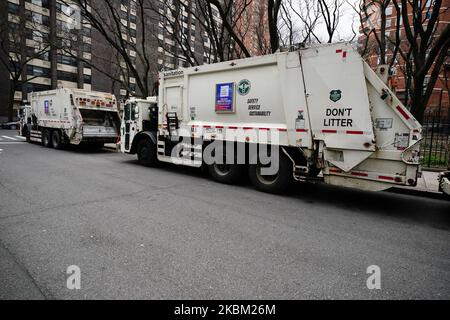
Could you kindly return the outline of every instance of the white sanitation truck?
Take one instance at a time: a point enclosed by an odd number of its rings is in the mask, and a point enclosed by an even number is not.
[[[29,93],[29,100],[30,106],[24,114],[23,124],[21,128],[21,134],[27,137],[28,141],[40,142],[47,147],[61,148],[67,144],[89,144],[96,147],[102,147],[104,143],[116,143],[119,137],[120,119],[115,96],[107,93],[89,91],[78,89],[61,88],[53,90]]]
[[[290,180],[322,180],[326,183],[369,190],[382,190],[395,185],[415,186],[420,172],[419,143],[421,139],[421,126],[384,83],[349,44],[339,43],[280,53],[170,71],[160,73],[159,96],[146,99],[131,99],[126,102],[121,128],[121,152],[136,154],[143,165],[154,165],[159,161],[194,166],[206,165],[215,180],[226,183],[235,183],[247,172],[256,188],[269,192],[280,192],[286,189]],[[269,170],[276,161],[276,172]]]

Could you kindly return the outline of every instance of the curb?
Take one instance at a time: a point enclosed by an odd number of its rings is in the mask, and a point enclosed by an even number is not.
[[[448,197],[444,194],[440,192],[432,191],[424,189],[411,188],[397,187],[393,187],[391,188],[386,190],[386,192],[389,192],[398,194],[402,194],[411,195],[429,198],[440,200],[445,200],[449,201],[450,198]]]

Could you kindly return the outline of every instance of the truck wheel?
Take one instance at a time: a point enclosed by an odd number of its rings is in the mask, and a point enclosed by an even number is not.
[[[222,183],[230,184],[234,184],[238,182],[242,177],[245,170],[244,165],[232,164],[218,164],[214,163],[214,164],[208,166],[209,173],[215,181]]]
[[[241,178],[242,178],[245,171],[245,166],[241,164],[235,164],[233,163],[229,164],[225,163],[228,159],[234,155],[222,146],[225,152],[221,152],[224,156],[222,164],[215,163],[208,165],[208,170],[212,178],[216,181],[221,183],[232,184],[238,183]],[[215,150],[213,150],[213,155],[215,154]],[[234,158],[234,159],[236,163],[236,158]]]
[[[52,147],[51,134],[49,130],[45,129],[44,129],[42,133],[42,145],[45,147],[51,148]]]
[[[260,163],[249,165],[249,176],[252,183],[257,189],[264,192],[273,193],[281,193],[287,189],[292,181],[293,171],[292,164],[288,158],[284,154],[280,154],[279,167],[277,172],[273,175],[262,175],[261,169],[265,167],[269,167],[269,165],[263,165]]]
[[[137,148],[137,152],[138,160],[141,165],[148,166],[155,166],[157,163],[157,153],[156,146],[153,142],[148,139],[144,139],[139,142]]]
[[[30,135],[30,131],[29,131],[27,126],[24,126],[22,130],[22,136],[25,137],[27,142],[31,142]]]
[[[52,139],[53,147],[56,149],[62,149],[63,145],[61,132],[58,130],[54,130],[51,135]]]

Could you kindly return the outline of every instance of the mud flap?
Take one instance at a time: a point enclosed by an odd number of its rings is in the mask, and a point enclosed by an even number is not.
[[[372,151],[350,150],[340,150],[324,149],[324,159],[345,172],[349,172],[353,168],[369,157],[373,153]]]

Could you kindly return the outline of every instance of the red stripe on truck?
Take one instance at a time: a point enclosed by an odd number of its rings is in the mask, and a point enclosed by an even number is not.
[[[296,129],[296,132],[306,132],[309,130],[307,129]]]
[[[396,107],[396,108],[401,115],[407,120],[410,118],[406,111],[399,105],[397,106]]]
[[[363,134],[363,131],[356,131],[352,130],[348,130],[347,129],[346,134]]]
[[[379,178],[379,179],[392,181],[395,179],[393,178],[394,177],[381,175],[377,177]]]
[[[323,129],[325,130],[322,130],[323,133],[337,133],[337,130]]]
[[[368,176],[368,174],[363,172],[351,172],[351,175],[357,176],[361,176],[366,177]]]

